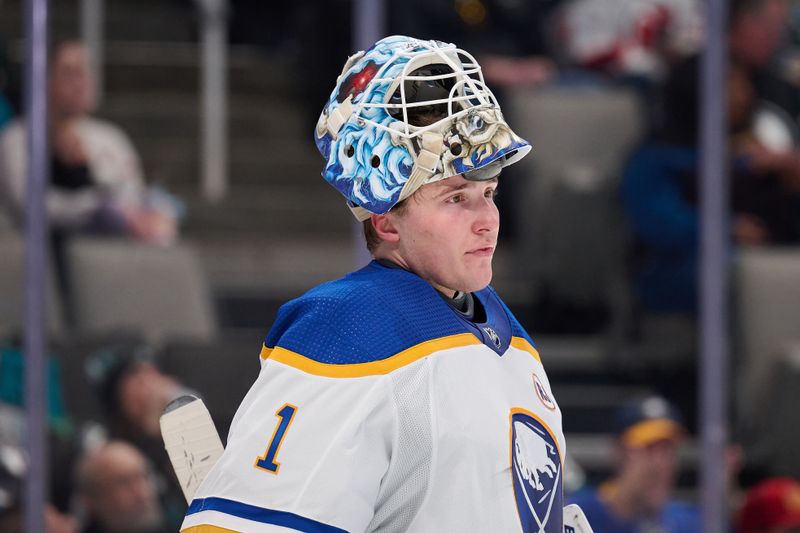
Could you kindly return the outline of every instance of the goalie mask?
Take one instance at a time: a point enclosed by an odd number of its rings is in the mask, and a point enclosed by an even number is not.
[[[496,99],[485,85],[480,67],[471,55],[453,45],[435,41],[423,41],[403,36],[393,36],[382,39],[365,52],[359,52],[349,58],[316,125],[315,141],[326,162],[322,174],[346,199],[355,216],[361,221],[373,214],[384,214],[399,202],[410,196],[422,185],[460,174],[471,180],[486,180],[497,176],[502,168],[521,159],[531,148],[527,142],[514,134],[504,120]]]

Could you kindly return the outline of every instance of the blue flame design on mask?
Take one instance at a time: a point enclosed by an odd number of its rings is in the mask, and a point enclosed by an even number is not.
[[[390,135],[377,128],[364,129],[351,120],[340,132],[338,141],[334,145],[337,151],[329,156],[329,162],[324,172],[324,177],[355,204],[364,207],[373,212],[386,212],[393,206],[400,191],[412,172],[413,158],[405,147],[393,144]],[[363,116],[388,127],[391,117],[382,109],[365,109]],[[372,100],[382,100],[386,89],[374,91]],[[353,157],[347,157],[344,152],[351,145],[354,149]],[[372,159],[377,156],[380,161],[378,167],[373,167]]]
[[[386,213],[396,202],[401,190],[411,173],[414,161],[407,148],[393,143],[389,133],[378,128],[361,126],[354,117],[339,130],[338,138],[334,141],[327,132],[322,137],[318,134],[315,139],[319,150],[328,161],[322,173],[323,177],[352,203],[375,213]],[[337,97],[348,74],[357,73],[372,61],[379,69],[390,60],[398,48],[414,41],[406,37],[396,36],[381,40],[370,48],[347,73],[343,73],[339,83],[327,103],[321,121],[339,105]],[[368,102],[384,103],[390,82],[371,85],[365,92],[354,95],[353,103],[357,103],[366,98]],[[360,116],[387,127],[395,121],[384,108],[365,108]],[[382,78],[393,78],[398,76],[408,61],[408,57],[400,57],[386,71],[380,74]],[[350,158],[345,152],[350,146],[354,151]],[[379,165],[373,166],[373,156],[379,157]]]

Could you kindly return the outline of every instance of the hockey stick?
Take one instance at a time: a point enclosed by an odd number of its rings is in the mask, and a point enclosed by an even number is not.
[[[187,502],[191,502],[197,488],[222,454],[224,449],[208,410],[200,398],[190,395],[184,395],[169,403],[160,418],[161,433],[166,450]]]
[[[580,507],[574,503],[563,507],[563,515],[564,533],[594,533]]]

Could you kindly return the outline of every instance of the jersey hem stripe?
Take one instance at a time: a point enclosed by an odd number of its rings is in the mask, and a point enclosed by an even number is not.
[[[535,359],[541,363],[540,355],[536,349],[532,346],[528,340],[522,337],[518,337],[514,336],[516,337],[512,337],[511,346],[521,350],[529,352]]]
[[[281,347],[269,348],[263,345],[260,356],[262,360],[270,359],[298,369],[310,374],[327,377],[346,378],[362,377],[387,374],[438,351],[464,346],[482,344],[472,333],[465,333],[429,340],[411,347],[383,360],[351,364],[336,364],[322,363]]]
[[[193,500],[187,511],[186,516],[205,511],[215,511],[260,523],[276,525],[308,533],[347,533],[346,530],[289,512],[269,509],[219,497],[210,497],[206,498]],[[183,531],[192,531],[188,529]]]

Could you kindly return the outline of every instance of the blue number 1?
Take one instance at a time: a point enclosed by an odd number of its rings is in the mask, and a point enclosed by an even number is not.
[[[281,464],[275,460],[277,454],[279,450],[284,437],[294,417],[297,407],[287,403],[282,406],[275,414],[281,419],[275,430],[265,453],[263,456],[258,457],[254,466],[265,470],[276,475]]]

